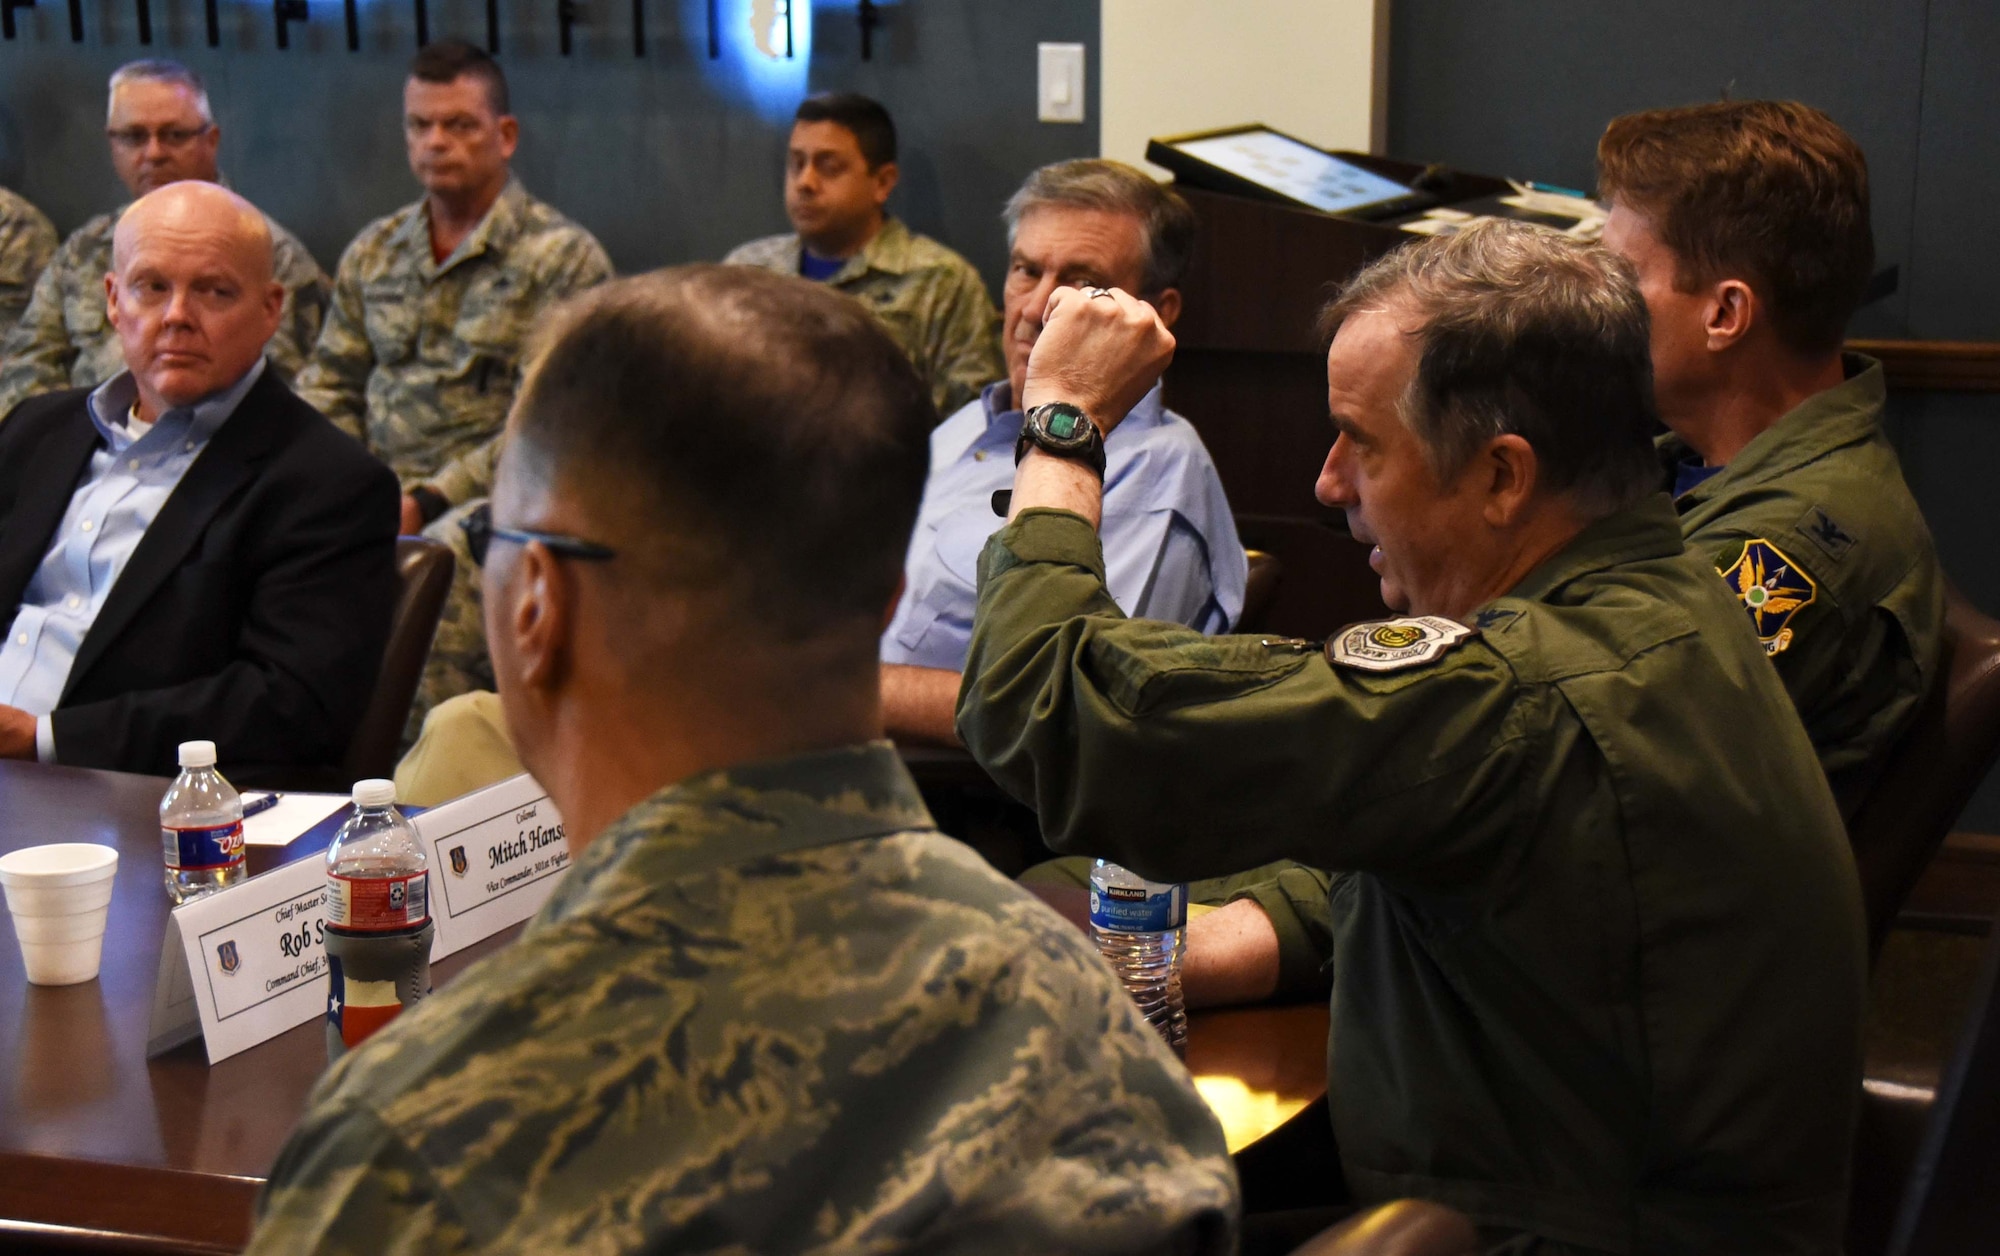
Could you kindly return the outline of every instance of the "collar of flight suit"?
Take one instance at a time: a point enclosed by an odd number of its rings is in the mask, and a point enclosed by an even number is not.
[[[881,229],[826,282],[833,286],[855,280],[872,270],[897,275],[907,273],[915,264],[912,254],[913,239],[907,228],[894,216],[886,214]],[[798,247],[803,251],[802,241]]]
[[[1718,472],[1676,499],[1682,512],[1724,493],[1738,491],[1745,486],[1777,480],[1826,455],[1831,450],[1873,439],[1878,432],[1887,391],[1881,363],[1860,354],[1843,353],[1844,382],[1808,398],[1755,438]],[[1670,468],[1693,451],[1677,437],[1670,435],[1661,440],[1662,461]]]
[[[1632,562],[1671,556],[1684,552],[1680,522],[1671,500],[1663,493],[1656,493],[1638,505],[1589,524],[1555,555],[1544,561],[1504,595],[1530,601],[1543,601],[1572,580]]]
[[[441,262],[434,261],[431,251],[429,197],[419,201],[398,232],[398,242],[414,251],[427,278],[436,278],[469,259],[491,250],[503,250],[519,235],[519,225],[527,195],[518,178],[510,173],[503,189],[484,217],[452,253]]]

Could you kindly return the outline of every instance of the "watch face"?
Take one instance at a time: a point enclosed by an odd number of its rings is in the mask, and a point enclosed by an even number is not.
[[[1057,411],[1048,416],[1045,426],[1049,434],[1060,440],[1074,440],[1081,431],[1082,416],[1065,411]]]

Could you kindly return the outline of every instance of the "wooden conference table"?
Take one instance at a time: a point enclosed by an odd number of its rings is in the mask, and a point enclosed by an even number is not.
[[[100,976],[96,981],[59,989],[30,986],[25,977],[11,922],[0,925],[0,1247],[154,1253],[236,1251],[247,1239],[256,1192],[325,1064],[323,1026],[316,1020],[210,1068],[199,1041],[145,1060],[148,1014],[170,902],[163,888],[157,809],[166,779],[0,761],[0,853],[51,841],[93,841],[119,848],[120,858]],[[1188,1065],[1238,1150],[1324,1094],[1325,1009],[1314,1005],[1199,1014],[1192,1020]],[[512,938],[510,932],[436,964],[439,985]],[[252,872],[264,871],[303,851],[251,848]]]

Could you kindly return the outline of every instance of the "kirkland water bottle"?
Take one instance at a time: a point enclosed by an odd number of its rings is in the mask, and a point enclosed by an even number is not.
[[[1151,882],[1100,858],[1091,870],[1090,933],[1101,954],[1110,964],[1149,1023],[1157,1029],[1177,1054],[1185,1052],[1187,1025],[1180,975],[1185,945],[1186,885]]]
[[[394,782],[376,779],[357,782],[351,795],[356,813],[341,827],[327,853],[326,944],[329,980],[326,1036],[330,1062],[356,1046],[430,991],[429,959],[434,929],[429,913],[427,861],[415,828],[396,810]]]
[[[247,877],[242,802],[236,790],[215,770],[216,750],[211,740],[181,742],[177,752],[181,771],[159,804],[167,891],[178,905],[238,882]]]

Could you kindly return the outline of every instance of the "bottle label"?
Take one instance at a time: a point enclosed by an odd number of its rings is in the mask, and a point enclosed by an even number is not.
[[[241,820],[222,826],[181,828],[163,827],[165,857],[169,867],[177,872],[201,872],[232,868],[243,863],[246,851]]]
[[[357,932],[385,932],[421,926],[428,920],[428,870],[403,876],[369,877],[349,877],[329,873],[326,922],[329,926]]]
[[[1103,931],[1126,933],[1159,933],[1183,928],[1186,920],[1186,886],[1179,884],[1148,883],[1147,887],[1092,886],[1090,898],[1090,923]]]

